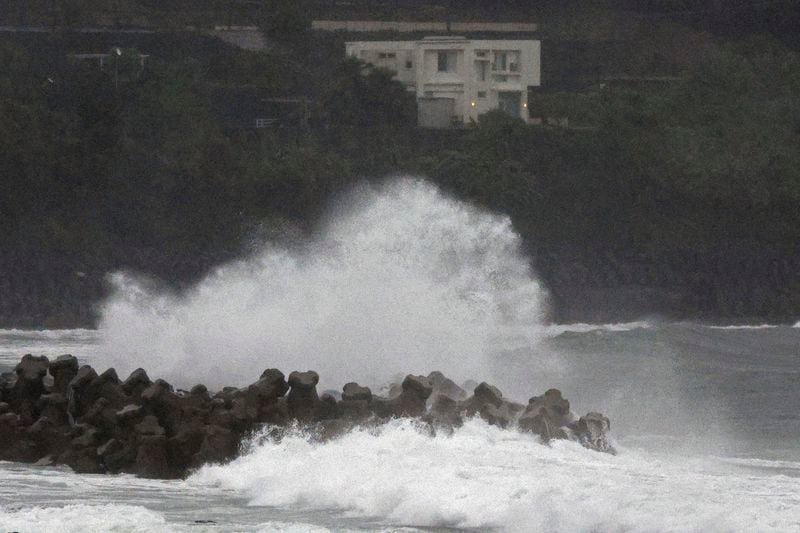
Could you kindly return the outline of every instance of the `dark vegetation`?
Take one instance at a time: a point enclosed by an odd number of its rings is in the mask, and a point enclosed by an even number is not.
[[[36,25],[50,15],[55,32],[5,36],[0,47],[0,324],[32,326],[91,324],[106,273],[123,267],[149,273],[178,286],[193,281],[210,267],[241,254],[253,242],[279,228],[310,229],[331,196],[358,181],[406,171],[427,176],[453,194],[511,216],[553,297],[554,317],[565,320],[622,319],[644,314],[664,314],[683,318],[791,320],[800,312],[800,57],[783,25],[798,15],[789,2],[765,2],[751,8],[752,24],[737,24],[715,7],[699,13],[674,2],[637,3],[637,13],[575,3],[558,11],[540,2],[543,30],[543,88],[531,97],[532,114],[569,120],[570,127],[533,126],[490,112],[477,126],[460,131],[428,132],[416,129],[414,99],[384,71],[343,59],[342,38],[307,31],[312,13],[337,13],[335,3],[272,3],[267,19],[259,2],[193,2],[195,20],[188,20],[181,2],[137,2],[111,16],[102,1],[60,2],[63,12],[48,11],[51,2],[21,4],[5,12]],[[245,88],[268,98],[296,97],[307,103],[306,117],[261,130],[230,128],[219,110],[220,92]],[[267,53],[235,49],[194,31],[145,34],[77,34],[67,28],[87,24],[149,24],[162,28],[209,25],[222,17],[221,23],[259,23],[274,46]],[[505,12],[474,1],[455,8],[397,1],[395,10],[466,19],[525,11],[525,2],[509,2]],[[108,50],[120,46],[101,70],[95,63],[70,61],[67,53]],[[346,9],[375,11],[370,2],[351,2]],[[140,51],[149,55],[142,69],[138,61]]]

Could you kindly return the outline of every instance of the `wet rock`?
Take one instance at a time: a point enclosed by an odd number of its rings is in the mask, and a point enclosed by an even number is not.
[[[501,428],[507,428],[511,423],[513,419],[513,415],[507,407],[502,404],[498,407],[491,403],[486,403],[481,406],[479,413],[480,417],[490,425],[497,426]]]
[[[79,448],[73,447],[66,450],[58,456],[56,463],[68,465],[75,473],[98,474],[104,473],[105,469],[100,459],[97,455],[97,448],[93,446]]]
[[[105,470],[111,473],[118,473],[135,460],[134,450],[129,446],[115,438],[111,438],[105,443],[96,449],[96,454],[100,462]]]
[[[447,395],[437,395],[434,400],[429,411],[429,416],[432,423],[436,426],[443,426],[451,428],[460,427],[463,423],[463,419],[459,412],[460,408],[458,402],[454,399]]]
[[[89,424],[99,429],[103,435],[107,435],[111,434],[117,423],[116,408],[112,406],[110,401],[104,397],[100,397],[95,402],[88,410],[81,419],[81,422]]]
[[[35,461],[44,457],[42,464],[67,464],[77,472],[127,472],[146,477],[171,478],[185,475],[188,470],[209,462],[226,462],[237,455],[241,441],[261,424],[268,424],[272,431],[283,432],[296,419],[319,440],[334,438],[353,428],[380,424],[395,416],[414,417],[420,430],[433,435],[439,430],[450,431],[463,424],[462,415],[479,415],[489,423],[505,429],[517,422],[521,430],[539,435],[545,442],[555,438],[571,438],[594,450],[614,453],[608,437],[610,422],[602,414],[590,413],[578,420],[559,391],[551,388],[542,396],[531,398],[527,407],[505,399],[498,389],[486,383],[474,385],[474,395],[463,401],[466,392],[438,370],[426,377],[409,375],[391,390],[391,399],[374,395],[370,389],[350,381],[341,393],[317,395],[318,375],[312,371],[290,373],[288,382],[280,371],[268,368],[256,382],[244,388],[227,387],[212,396],[204,385],[196,385],[188,392],[174,389],[164,380],[151,381],[141,368],[122,383],[112,368],[99,375],[89,366],[78,367],[74,356],[62,356],[54,361],[26,356],[12,373],[0,375],[0,460]],[[52,374],[52,385],[46,384],[47,370]]]
[[[70,444],[71,448],[77,450],[89,448],[95,448],[99,442],[99,432],[96,428],[86,425],[85,424],[80,435],[73,438]]]
[[[342,400],[336,404],[337,406],[339,416],[345,419],[352,420],[362,420],[368,418],[373,414],[371,402],[363,399],[359,400],[352,399],[350,400]]]
[[[166,432],[164,428],[160,426],[157,418],[152,415],[146,415],[140,423],[135,425],[135,430],[138,435],[143,436],[164,436]]]
[[[284,396],[289,389],[289,386],[284,375],[280,370],[274,369],[267,369],[261,375],[259,380],[247,388],[255,392],[260,402],[265,403],[270,403]]]
[[[181,422],[182,415],[180,406],[181,400],[179,396],[174,393],[171,385],[162,379],[158,379],[140,394],[140,399],[147,414],[155,416],[168,434],[172,435]]]
[[[354,382],[352,382],[344,385],[341,397],[342,401],[349,401],[353,400],[357,401],[361,400],[369,402],[372,398],[372,391],[367,387],[363,387]]]
[[[27,353],[15,368],[16,380],[10,391],[9,397],[12,410],[19,414],[24,424],[31,424],[39,415],[36,404],[40,396],[46,392],[43,379],[47,373],[49,362],[48,358],[44,356],[33,356]]]
[[[11,402],[11,392],[16,382],[17,378],[15,373],[11,372],[7,372],[3,373],[0,373],[0,402],[7,403]]]
[[[69,384],[68,391],[69,407],[69,411],[74,418],[78,418],[88,410],[94,402],[92,391],[90,386],[93,381],[98,377],[96,372],[90,365],[85,365],[80,368],[75,376]]]
[[[46,455],[35,462],[32,466],[43,467],[48,467],[56,465],[56,457],[52,455]]]
[[[226,408],[230,409],[232,405],[232,401],[237,397],[239,393],[239,389],[235,387],[225,387],[220,391],[213,396],[212,400],[221,400]]]
[[[46,374],[49,366],[49,361],[47,357],[43,356],[34,356],[28,353],[21,360],[14,369],[19,381],[31,383],[40,383]]]
[[[148,435],[140,437],[134,464],[132,468],[133,473],[140,477],[155,479],[170,479],[176,477],[174,472],[168,462],[166,440],[163,434],[157,435]]]
[[[129,443],[121,442],[115,439],[111,439],[103,446],[97,448],[97,454],[103,467],[110,473],[128,472],[133,473],[132,465],[136,459],[137,453],[137,449]]]
[[[432,397],[439,395],[445,395],[455,400],[460,401],[467,398],[467,392],[461,387],[438,371],[429,373],[428,378],[433,387],[433,392]]]
[[[53,378],[52,392],[60,394],[67,395],[69,391],[69,385],[73,378],[77,375],[79,367],[77,358],[68,354],[59,356],[49,363],[49,371]]]
[[[240,431],[245,431],[253,426],[257,421],[259,417],[259,410],[257,405],[250,403],[246,397],[240,397],[233,400],[230,413],[234,421],[234,427]]]
[[[288,382],[290,389],[287,398],[287,403],[290,416],[302,421],[310,421],[317,417],[320,401],[316,390],[316,386],[319,381],[319,377],[317,373],[313,371],[301,372],[295,371],[290,374]]]
[[[396,398],[391,400],[392,412],[394,416],[415,417],[422,417],[426,412],[426,401],[432,392],[433,388],[427,377],[421,376],[407,375],[402,384],[402,393]]]
[[[167,451],[170,465],[172,465],[180,471],[184,471],[191,467],[194,455],[198,453],[206,436],[205,426],[199,422],[191,422],[185,424],[180,427],[175,435],[167,440]]]
[[[352,420],[339,418],[340,419],[331,419],[323,420],[316,424],[312,431],[315,440],[319,442],[324,442],[341,437],[353,429],[354,423]]]
[[[608,440],[608,433],[610,430],[610,423],[609,419],[600,413],[592,412],[580,418],[575,425],[574,433],[579,442],[584,446],[592,450],[614,454],[616,454],[616,451]]]
[[[431,371],[427,377],[430,382],[434,388],[438,387],[445,379],[447,379],[441,371]]]
[[[117,422],[121,424],[128,424],[129,422],[141,419],[144,415],[144,410],[143,406],[134,404],[128,404],[116,412],[115,414]]]
[[[138,368],[132,372],[128,378],[122,384],[124,390],[126,394],[134,398],[138,398],[144,390],[148,388],[152,383],[145,370]]]
[[[111,438],[104,444],[97,448],[97,455],[102,458],[113,454],[123,449],[124,446],[122,442],[114,438]]]
[[[423,399],[427,399],[431,395],[433,388],[429,380],[423,376],[407,375],[402,384],[402,389],[404,393],[409,392]]]
[[[194,385],[190,391],[190,395],[199,397],[206,401],[211,401],[210,395],[206,386],[202,384]]]
[[[225,408],[224,405],[220,406],[216,406],[214,407],[208,420],[208,424],[217,426],[229,429],[233,428],[236,422],[232,414],[230,409]]]
[[[489,404],[499,408],[502,404],[503,398],[502,392],[497,388],[485,382],[481,382],[474,390],[474,398],[480,405]]]
[[[53,422],[46,416],[42,416],[33,424],[27,428],[25,432],[27,436],[35,445],[35,454],[39,457],[52,452],[60,453],[67,448],[67,443],[64,430]]]
[[[7,412],[7,413],[0,415],[0,430],[5,430],[10,433],[9,429],[17,427],[20,424],[19,417],[16,413],[11,412]],[[3,431],[0,431],[1,435]]]
[[[474,393],[462,403],[462,408],[466,416],[471,417],[482,414],[480,413],[485,410],[486,406],[490,405],[498,409],[501,407],[504,401],[503,396],[499,389],[485,382],[482,382],[474,388]]]
[[[145,404],[158,402],[162,400],[173,393],[173,388],[169,383],[162,379],[158,379],[146,388],[140,395],[141,401]]]
[[[68,405],[69,403],[65,395],[61,393],[51,393],[40,396],[38,406],[41,416],[45,416],[55,424],[61,426],[69,425]]]
[[[90,385],[91,397],[96,398],[104,398],[108,401],[110,405],[119,408],[127,404],[129,400],[114,369],[110,368],[94,379]]]
[[[399,393],[398,396],[392,399],[388,399],[383,397],[373,395],[372,399],[368,404],[371,412],[377,419],[387,419],[393,416],[395,416],[393,410],[394,404],[399,400]]]
[[[545,408],[540,408],[539,412],[535,412],[528,409],[523,414],[518,421],[518,425],[521,431],[526,431],[537,435],[545,442],[555,439],[564,439],[568,438],[568,434],[564,428],[556,424],[547,414]]]
[[[235,434],[231,430],[218,426],[213,425],[205,427],[204,431],[205,435],[200,450],[192,457],[192,466],[197,467],[209,463],[223,463],[233,458],[236,454],[238,450],[238,440]]]
[[[340,415],[336,398],[335,398],[329,394],[323,394],[320,399],[318,414],[318,418],[321,420],[328,420],[338,418]]]
[[[544,395],[531,398],[526,409],[526,413],[538,414],[543,409],[545,414],[551,423],[557,426],[567,426],[574,422],[574,416],[571,414],[569,401],[563,398],[562,393],[557,389],[549,389]]]

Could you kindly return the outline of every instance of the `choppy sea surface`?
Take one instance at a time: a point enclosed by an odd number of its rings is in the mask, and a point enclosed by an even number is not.
[[[594,453],[567,441],[544,446],[528,435],[498,430],[475,419],[452,435],[429,436],[407,421],[396,421],[377,431],[356,432],[324,444],[311,443],[299,432],[277,442],[258,440],[234,463],[205,467],[185,481],[153,481],[126,476],[77,475],[63,469],[0,462],[0,532],[169,531],[419,531],[473,530],[564,532],[668,531],[703,532],[800,531],[800,328],[785,326],[727,327],[639,322],[613,325],[561,325],[544,327],[543,341],[494,354],[489,377],[510,397],[522,401],[551,387],[561,388],[577,413],[598,410],[610,416],[619,455]],[[84,363],[105,369],[100,333],[92,330],[38,331],[0,330],[0,371],[8,371],[25,352],[53,356],[71,352]]]

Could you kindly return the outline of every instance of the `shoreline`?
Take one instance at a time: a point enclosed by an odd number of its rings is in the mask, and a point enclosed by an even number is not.
[[[695,320],[649,319],[644,318],[639,320],[598,322],[552,322],[540,325],[546,329],[561,329],[565,331],[574,331],[604,329],[617,330],[627,330],[641,328],[649,328],[663,326],[693,326],[721,330],[753,329],[788,328],[800,328],[800,319],[788,319],[784,321],[769,322],[756,318],[749,320],[735,321],[713,320]],[[66,332],[92,334],[100,331],[96,324],[73,327],[48,327],[44,326],[22,327],[9,326],[0,323],[0,334],[9,335],[54,332]]]

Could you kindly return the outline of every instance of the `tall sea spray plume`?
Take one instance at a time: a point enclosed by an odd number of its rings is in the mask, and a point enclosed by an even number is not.
[[[364,186],[337,200],[325,222],[310,239],[290,245],[267,243],[249,257],[216,269],[194,287],[179,294],[157,289],[148,281],[127,273],[112,274],[113,293],[103,307],[99,332],[111,365],[124,373],[140,366],[181,386],[201,382],[214,386],[249,383],[265,368],[276,367],[285,371],[313,369],[320,373],[324,385],[339,386],[351,379],[378,386],[399,373],[423,373],[439,368],[456,379],[488,378],[491,356],[512,341],[534,343],[542,321],[545,295],[520,248],[520,240],[507,217],[490,213],[447,197],[432,185],[420,179],[398,178],[379,186]]]

